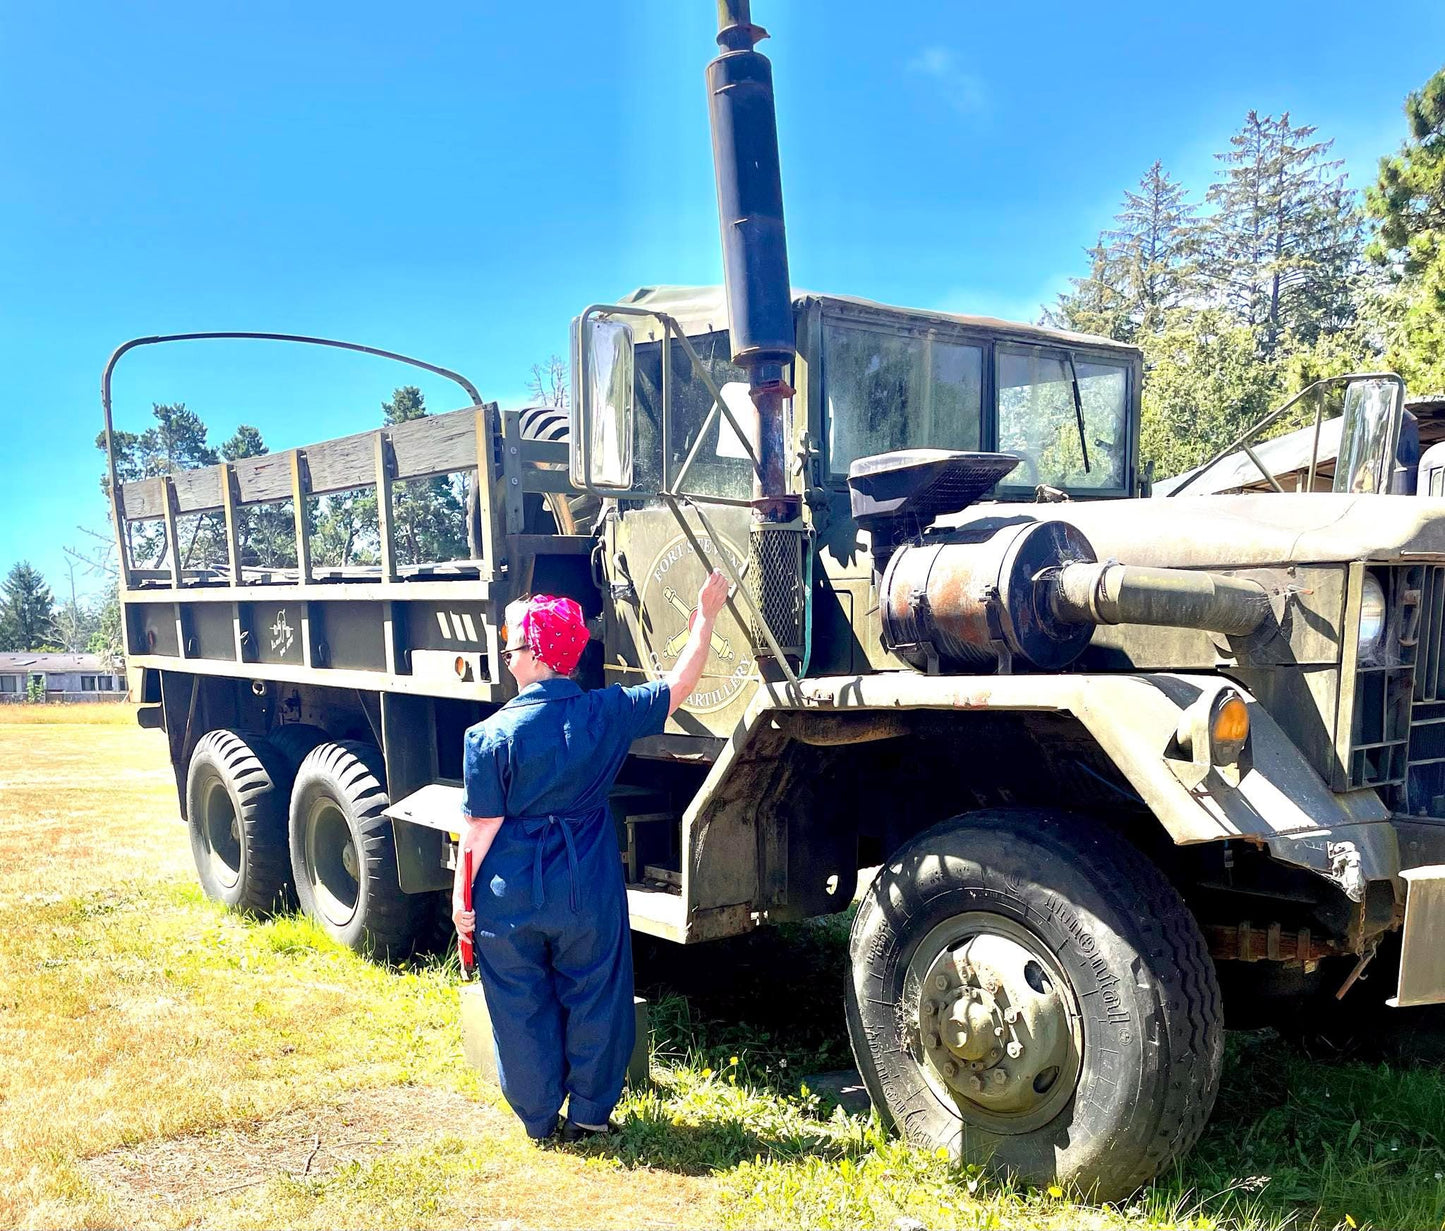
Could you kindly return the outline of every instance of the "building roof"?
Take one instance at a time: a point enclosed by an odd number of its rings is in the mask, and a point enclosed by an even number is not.
[[[946,325],[960,325],[993,332],[1006,332],[1021,339],[1059,346],[1082,346],[1136,352],[1138,348],[1107,337],[1079,333],[988,317],[888,305],[852,296],[824,294],[793,288],[792,299],[795,306],[814,301],[844,305],[856,309],[890,313],[905,312],[912,316]],[[663,312],[676,319],[686,333],[710,332],[727,328],[728,320],[724,288],[720,286],[663,285],[639,288],[618,302]]]
[[[40,652],[16,652],[12,653],[0,653],[0,672],[36,671],[83,672],[112,673],[103,664],[101,657],[95,654],[46,653]]]
[[[1252,447],[1268,470],[1276,477],[1307,470],[1316,445],[1314,425],[1308,425],[1267,441],[1254,443]],[[1247,455],[1240,451],[1222,459],[1197,481],[1189,482],[1184,490],[1190,494],[1205,495],[1238,490],[1267,481]],[[1421,450],[1445,440],[1445,391],[1406,397],[1403,407],[1418,418]],[[1337,415],[1320,423],[1316,462],[1326,476],[1332,475],[1339,448],[1343,419]],[[1166,495],[1186,483],[1202,466],[1156,482],[1153,487],[1155,494]]]
[[[1269,472],[1276,477],[1308,469],[1312,453],[1320,465],[1328,464],[1328,473],[1333,473],[1333,465],[1338,453],[1343,419],[1338,416],[1320,423],[1317,455],[1315,429],[1312,424],[1270,440],[1252,444],[1254,451]],[[1239,451],[1219,460],[1197,481],[1187,482],[1204,467],[1196,467],[1179,475],[1156,481],[1152,489],[1156,495],[1167,495],[1182,486],[1187,493],[1195,495],[1213,494],[1232,491],[1267,480],[1246,453]]]

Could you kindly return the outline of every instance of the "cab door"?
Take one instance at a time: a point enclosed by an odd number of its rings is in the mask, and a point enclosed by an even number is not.
[[[604,586],[604,642],[606,681],[627,684],[661,678],[673,669],[687,638],[699,588],[712,566],[744,574],[748,558],[753,468],[745,444],[726,416],[711,413],[715,398],[696,364],[704,365],[740,427],[749,431],[746,373],[731,363],[729,335],[722,330],[689,338],[693,352],[666,333],[655,317],[626,319],[633,336],[630,357],[605,374],[600,368],[615,354],[610,339],[584,357],[585,341],[574,344],[574,358],[590,388],[578,391],[583,421],[580,433],[592,447],[592,457],[575,460],[573,479],[602,479],[608,504],[599,551],[599,573]],[[688,702],[669,719],[668,730],[676,734],[725,735],[734,729],[757,687],[758,666],[749,629],[737,617],[745,608],[735,602],[719,615],[701,682]],[[592,475],[576,473],[583,465],[592,467]]]

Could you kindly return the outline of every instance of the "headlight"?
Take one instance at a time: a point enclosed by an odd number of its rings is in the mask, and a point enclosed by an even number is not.
[[[1374,575],[1365,574],[1362,588],[1357,654],[1361,660],[1372,657],[1381,644],[1386,626],[1386,600],[1383,588]]]

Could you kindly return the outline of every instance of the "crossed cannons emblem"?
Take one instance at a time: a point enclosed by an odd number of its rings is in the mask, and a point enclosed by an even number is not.
[[[667,603],[683,616],[685,622],[683,629],[666,642],[662,652],[669,657],[676,657],[686,644],[690,631],[691,620],[697,609],[688,607],[672,588],[668,588],[663,591],[663,596]],[[711,647],[720,659],[725,661],[733,658],[733,650],[728,639],[715,631],[711,638]]]

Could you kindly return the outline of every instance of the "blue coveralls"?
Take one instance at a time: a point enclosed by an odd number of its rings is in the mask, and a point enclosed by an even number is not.
[[[565,1094],[573,1122],[604,1125],[620,1095],[635,1037],[633,969],[627,906],[618,841],[606,801],[633,739],[662,732],[669,708],[669,686],[659,682],[586,691],[560,676],[531,684],[494,714],[465,733],[464,810],[469,816],[505,818],[474,879],[475,952],[493,1028],[501,1090],[532,1138],[550,1135]]]

